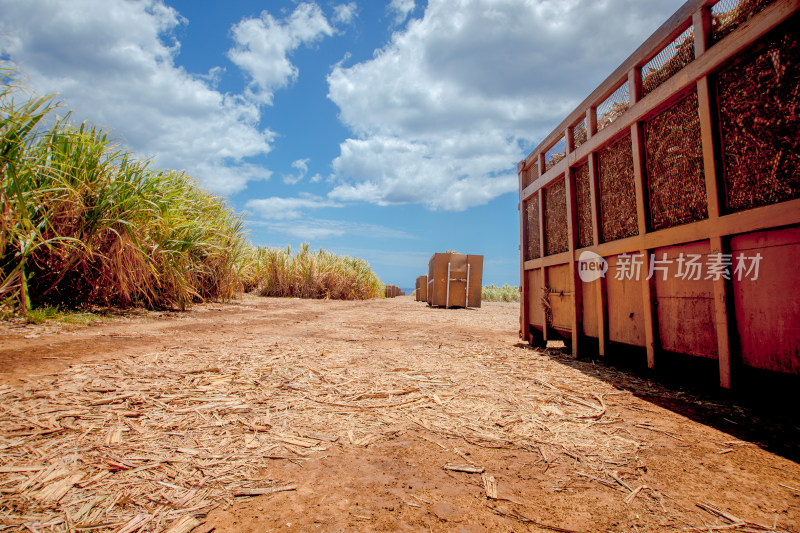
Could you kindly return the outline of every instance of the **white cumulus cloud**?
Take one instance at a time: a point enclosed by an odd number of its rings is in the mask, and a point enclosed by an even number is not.
[[[483,204],[495,197],[514,189],[517,182],[516,175],[508,170],[508,163],[518,155],[507,143],[497,141],[502,135],[493,136],[476,132],[472,134],[465,132],[458,139],[438,138],[410,140],[394,136],[373,135],[363,139],[349,139],[340,145],[341,155],[334,160],[334,172],[340,176],[363,176],[369,179],[343,181],[331,191],[330,197],[340,200],[373,202],[382,205],[410,203],[421,203],[433,209],[456,209]],[[487,138],[494,145],[486,147]]]
[[[343,205],[332,200],[308,194],[298,197],[291,198],[277,197],[273,197],[258,199],[250,199],[245,204],[245,208],[253,212],[259,217],[263,219],[283,220],[290,219],[297,219],[303,217],[304,211],[323,208],[336,208],[343,207]]]
[[[409,15],[416,7],[415,0],[391,0],[391,1],[387,9],[395,14],[395,21],[394,19],[395,26],[401,24],[407,19]]]
[[[293,161],[291,165],[297,172],[293,174],[284,175],[283,178],[284,183],[292,185],[298,183],[304,179],[308,171],[308,163],[310,159],[306,158]]]
[[[516,164],[653,31],[681,5],[683,0],[607,0],[602,2],[531,0],[429,0],[423,18],[413,19],[369,60],[347,67],[343,61],[329,73],[329,98],[339,106],[340,118],[354,135],[340,144],[340,154],[333,162],[335,186],[330,196],[339,200],[361,200],[380,204],[421,203],[433,209],[458,210],[485,203],[517,188]],[[412,3],[396,0],[392,4],[400,13]]]
[[[94,123],[111,129],[113,135],[163,168],[185,169],[216,193],[229,194],[242,190],[249,181],[269,178],[269,171],[247,163],[248,158],[268,154],[274,133],[259,127],[260,113],[258,105],[240,96],[221,93],[214,88],[221,71],[216,68],[205,74],[192,74],[174,63],[174,59],[180,47],[172,31],[186,22],[176,11],[157,0],[72,0],[65,2],[58,0],[0,0],[0,54],[15,65],[38,93],[56,92],[77,121],[91,119]]]
[[[257,18],[244,19],[234,26],[232,30],[235,47],[228,52],[228,58],[250,76],[251,81],[248,88],[249,95],[258,101],[267,104],[272,104],[274,91],[287,86],[298,77],[298,68],[289,60],[289,54],[302,45],[316,42],[327,36],[333,35],[334,30],[318,5],[314,3],[301,3],[286,20],[277,20],[266,10]]]
[[[351,23],[355,18],[357,14],[357,6],[356,2],[350,2],[348,3],[334,6],[334,14],[333,18],[334,22],[345,24]]]
[[[413,239],[412,235],[402,231],[380,225],[350,221],[304,218],[299,220],[285,221],[258,221],[253,225],[265,227],[272,232],[283,234],[304,241],[312,241],[347,236],[354,236],[373,239]]]

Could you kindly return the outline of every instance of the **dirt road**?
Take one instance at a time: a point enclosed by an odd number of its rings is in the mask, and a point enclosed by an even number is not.
[[[557,353],[539,353],[519,343],[517,304],[487,304],[479,310],[432,310],[408,297],[364,302],[308,301],[246,297],[241,303],[200,305],[188,313],[147,313],[89,326],[0,326],[0,531],[219,531],[686,531],[698,528],[708,531],[800,530],[800,470],[795,423],[707,396],[698,396],[654,383],[644,377]]]

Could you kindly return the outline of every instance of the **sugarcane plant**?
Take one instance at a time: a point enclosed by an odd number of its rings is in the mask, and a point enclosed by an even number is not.
[[[69,115],[57,117],[58,106],[51,97],[30,97],[8,71],[3,71],[0,92],[0,207],[4,213],[0,225],[0,303],[24,314],[34,305],[103,306],[184,307],[195,300],[232,298],[242,291],[241,273],[249,251],[242,218],[227,207],[223,200],[202,189],[185,173],[158,170],[121,147],[101,129],[89,123],[72,124]]]

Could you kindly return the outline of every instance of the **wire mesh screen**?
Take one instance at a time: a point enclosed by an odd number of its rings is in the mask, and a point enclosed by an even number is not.
[[[712,44],[717,42],[733,31],[744,22],[745,22],[775,0],[721,0],[713,5],[711,9],[712,20],[711,41]]]
[[[535,181],[538,177],[538,162],[534,162],[528,169],[523,170],[522,181],[522,185],[524,189],[526,187]]]
[[[635,192],[631,136],[627,135],[608,147],[599,152],[599,181],[600,225],[602,240],[606,242],[639,234]]]
[[[609,125],[622,115],[629,108],[630,100],[629,89],[627,81],[623,84],[603,102],[597,108],[597,130],[600,131]]]
[[[693,91],[682,100],[645,123],[645,157],[649,188],[651,224],[654,231],[708,218],[708,212],[697,93]]]
[[[588,135],[586,123],[586,119],[585,118],[573,127],[573,146],[575,150],[584,143],[585,143],[588,138]]]
[[[734,211],[775,203],[800,197],[800,118],[797,111],[800,106],[800,44],[798,43],[800,16],[795,15],[753,47],[752,51],[718,74],[718,87],[727,209]]]
[[[536,195],[525,202],[525,227],[527,243],[526,250],[525,261],[529,260],[536,259],[541,257],[540,242],[539,213],[539,206],[538,195]]]
[[[591,196],[589,166],[587,162],[580,166],[575,168],[576,195],[577,213],[578,247],[585,247],[593,245],[593,226],[591,212]]]
[[[566,138],[562,136],[545,154],[545,170],[548,170],[566,157]]]
[[[544,194],[545,250],[545,255],[551,255],[568,251],[567,214],[566,191],[565,182],[563,178],[556,182],[544,190]]]
[[[694,43],[693,26],[690,26],[642,68],[642,96],[647,95],[664,82],[691,62],[694,58]]]

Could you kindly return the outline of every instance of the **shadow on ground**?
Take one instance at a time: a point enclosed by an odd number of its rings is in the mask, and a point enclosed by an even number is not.
[[[585,374],[602,379],[618,389],[627,391],[644,400],[731,435],[740,440],[751,442],[766,450],[800,464],[800,376],[786,375],[749,368],[740,368],[736,375],[738,379],[730,391],[718,387],[719,378],[717,361],[673,354],[663,354],[656,370],[647,369],[644,353],[619,346],[611,356],[603,357],[582,355],[576,360],[566,348],[549,347],[541,351],[557,362],[574,368]],[[516,345],[525,349],[535,349],[523,342]]]

